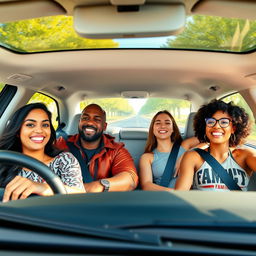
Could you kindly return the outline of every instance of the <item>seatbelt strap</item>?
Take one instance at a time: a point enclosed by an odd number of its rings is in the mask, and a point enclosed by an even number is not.
[[[168,187],[170,182],[174,175],[175,164],[177,159],[177,157],[181,142],[180,141],[176,141],[173,145],[172,149],[169,155],[167,163],[165,167],[165,169],[161,179],[160,184],[161,186]]]
[[[242,190],[230,175],[216,159],[208,152],[204,150],[197,148],[193,149],[210,165],[215,173],[218,174],[218,175],[222,181],[229,189],[230,190],[237,190],[241,191]]]
[[[68,146],[70,151],[77,159],[81,167],[83,180],[84,183],[88,183],[93,181],[93,179],[90,173],[88,166],[85,162],[79,149],[71,142],[66,141],[67,145]]]

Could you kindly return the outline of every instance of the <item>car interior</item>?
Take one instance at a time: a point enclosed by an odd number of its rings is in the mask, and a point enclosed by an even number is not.
[[[150,121],[156,112],[167,109],[175,116],[183,139],[194,136],[193,119],[197,110],[203,105],[214,99],[222,99],[226,102],[232,101],[242,107],[248,112],[252,125],[252,132],[243,146],[256,149],[256,5],[256,0],[66,0],[0,0],[0,137],[12,114],[20,107],[31,102],[44,102],[53,114],[53,122],[57,137],[76,134],[82,109],[90,103],[100,104],[106,112],[108,125],[105,132],[115,137],[116,141],[124,143],[134,160],[139,173],[139,159],[144,152]],[[99,234],[93,227],[103,227],[103,234],[108,234],[108,227],[127,229],[121,224],[125,215],[128,225],[146,227],[154,216],[160,214],[163,220],[154,219],[151,223],[165,223],[165,219],[172,218],[172,225],[179,227],[184,223],[193,226],[195,221],[201,225],[204,221],[213,226],[218,222],[220,226],[230,220],[233,223],[244,222],[248,225],[255,222],[255,202],[256,178],[255,174],[251,177],[247,197],[239,192],[220,194],[190,192],[158,193],[138,190],[125,193],[103,193],[89,195],[57,195],[47,198],[39,198],[33,197],[15,202],[0,203],[4,218],[9,214],[18,215],[21,208],[33,220],[37,220],[39,229],[51,229],[50,224],[55,223],[58,230],[56,236],[66,232],[75,233],[79,242],[78,230],[87,234]],[[174,230],[177,237],[178,248],[182,247],[182,234]],[[117,233],[113,236],[125,243],[130,239]],[[103,220],[99,213],[115,212],[115,217],[108,216]],[[60,223],[54,214],[63,214],[66,224]],[[79,228],[79,221],[88,224],[91,229]],[[147,244],[140,251],[156,252]],[[0,154],[0,161],[10,161],[8,156]],[[77,211],[78,217],[72,217],[70,205],[74,205],[73,212]],[[197,245],[196,236],[187,239]],[[36,163],[31,162],[29,167],[37,169]],[[74,225],[74,229],[68,231],[68,225]],[[80,249],[84,250],[85,246],[81,240]],[[65,241],[58,244],[65,249]],[[99,248],[108,248],[103,242]],[[166,247],[171,247],[169,242],[164,242]],[[205,249],[194,254],[209,251]],[[158,213],[154,207],[153,203],[157,205]],[[49,223],[43,223],[44,217]],[[168,210],[174,213],[168,215]],[[239,199],[239,205],[235,204]]]
[[[47,16],[59,17],[61,15],[74,18],[74,29],[80,36],[89,38],[97,42],[103,40],[124,40],[128,46],[123,49],[120,42],[119,47],[103,48],[73,49],[64,49],[58,50],[49,48],[33,49],[34,45],[27,49],[13,45],[2,36],[3,42],[0,51],[1,56],[0,65],[0,75],[2,86],[9,85],[17,90],[14,97],[2,107],[0,133],[4,128],[11,113],[20,106],[27,103],[36,92],[52,97],[56,104],[57,136],[77,133],[77,125],[80,115],[79,103],[91,99],[105,98],[144,99],[168,97],[172,99],[187,100],[190,104],[190,111],[184,116],[182,132],[183,138],[193,137],[193,113],[203,104],[215,98],[225,97],[237,91],[244,98],[253,114],[256,110],[254,100],[255,76],[255,51],[251,50],[255,47],[249,40],[247,50],[241,52],[233,47],[235,36],[228,47],[214,50],[200,49],[164,48],[161,44],[159,49],[154,46],[144,46],[136,41],[143,37],[147,43],[157,38],[169,35],[173,36],[179,34],[184,28],[186,17],[202,14],[223,17],[232,17],[236,23],[240,19],[251,20],[254,27],[255,7],[254,1],[222,1],[205,0],[201,1],[165,1],[160,3],[156,1],[130,1],[93,1],[75,1],[77,2],[63,1],[0,1],[0,20],[3,29],[5,24],[12,24],[16,25],[15,21]],[[135,127],[131,124],[127,127],[109,127],[107,132],[114,136],[117,141],[124,142],[134,159],[137,167],[146,140],[148,127]],[[149,20],[151,10],[158,15],[150,17],[151,22],[147,28],[138,26],[134,31],[135,18],[140,14],[141,19]],[[104,9],[111,17],[116,11],[118,23],[113,24],[113,20],[106,18],[107,22],[103,27],[99,15]],[[168,27],[160,27],[165,18],[172,25]],[[159,106],[159,110],[170,107],[166,105]],[[87,16],[92,18],[91,23],[87,22]],[[174,17],[179,18],[178,22],[172,22]],[[164,17],[159,18],[158,12]],[[124,21],[129,25],[124,27]],[[133,28],[133,35],[129,32]],[[133,10],[136,6],[140,9]],[[126,16],[126,22],[122,15]]]
[[[133,158],[137,170],[139,170],[139,161],[141,156],[144,152],[145,146],[148,136],[148,128],[120,128],[116,127],[113,129],[106,129],[106,133],[114,137],[115,141],[124,143],[129,152]],[[72,135],[77,133],[78,127],[78,123],[80,118],[80,114],[76,114],[71,121],[69,126],[66,131],[60,128],[57,132],[57,137]],[[194,136],[193,123],[193,118],[196,112],[190,112],[187,118],[185,125],[184,130],[181,134],[183,139],[189,138]]]

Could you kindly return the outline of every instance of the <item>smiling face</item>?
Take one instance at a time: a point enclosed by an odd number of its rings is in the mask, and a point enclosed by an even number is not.
[[[50,121],[47,114],[44,110],[40,109],[34,109],[26,116],[20,130],[20,138],[22,145],[22,152],[35,151],[45,150],[44,149],[49,140],[51,135],[50,122]]]
[[[206,135],[210,142],[215,143],[225,143],[225,142],[229,143],[229,140],[232,133],[234,133],[234,127],[231,121],[230,121],[228,126],[224,119],[227,119],[232,120],[232,118],[226,113],[222,111],[218,111],[213,114],[212,118],[218,120],[214,126],[210,127],[206,125]],[[221,127],[219,122],[221,122],[222,126],[224,126],[225,127]]]
[[[78,129],[82,140],[86,142],[94,142],[100,139],[102,135],[103,131],[105,131],[107,126],[106,122],[105,121],[105,115],[102,109],[98,106],[94,104],[87,106],[83,111],[80,120]]]
[[[159,114],[156,118],[153,127],[153,132],[156,138],[159,139],[163,139],[170,138],[173,132],[173,124],[171,119],[168,114],[163,113],[161,114]]]

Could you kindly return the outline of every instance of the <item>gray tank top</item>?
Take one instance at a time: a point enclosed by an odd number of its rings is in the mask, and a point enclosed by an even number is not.
[[[229,190],[219,177],[213,170],[209,164],[205,161],[199,169],[195,172],[193,184],[193,189],[195,189],[207,191],[229,191]],[[221,164],[226,171],[232,176],[234,180],[243,191],[247,191],[247,189],[250,177],[248,175],[245,170],[238,165],[232,156],[231,152],[225,161]]]
[[[153,150],[154,158],[152,163],[153,181],[154,183],[160,185],[161,179],[165,169],[169,156],[170,152],[160,152],[156,149]],[[176,178],[173,177],[170,182],[169,186],[167,187],[174,188],[176,182]],[[185,151],[185,149],[184,148],[180,146],[179,151],[177,157],[178,160]]]

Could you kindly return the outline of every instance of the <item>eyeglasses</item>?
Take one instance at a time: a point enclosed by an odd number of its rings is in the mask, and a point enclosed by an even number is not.
[[[210,127],[214,127],[218,121],[220,127],[223,128],[227,128],[230,124],[230,122],[232,122],[230,119],[226,118],[222,118],[218,120],[214,118],[207,118],[205,119],[206,125],[206,126]]]

